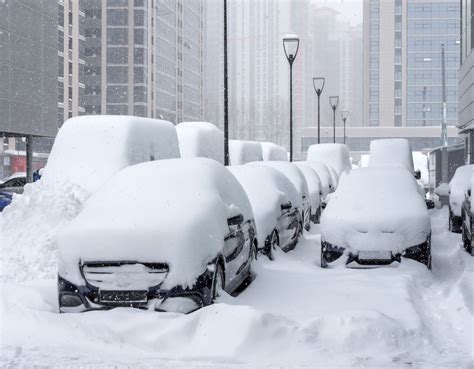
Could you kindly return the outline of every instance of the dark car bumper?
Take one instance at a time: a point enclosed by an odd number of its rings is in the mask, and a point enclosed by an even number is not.
[[[144,291],[101,291],[96,287],[89,284],[87,282],[83,285],[77,286],[58,275],[58,295],[59,311],[63,313],[74,312],[82,312],[96,310],[105,310],[120,307],[129,307],[143,309],[151,309],[159,311],[191,312],[201,307],[212,304],[211,290],[213,274],[207,270],[198,279],[193,288],[183,288],[179,286],[169,289],[162,289],[158,286],[151,287]],[[185,299],[190,303],[186,306],[195,306],[188,311],[169,310],[165,308],[174,305],[168,303],[176,298]]]
[[[450,224],[450,231],[454,233],[461,233],[462,229],[462,218],[461,216],[457,216],[450,212],[450,220],[449,218]]]

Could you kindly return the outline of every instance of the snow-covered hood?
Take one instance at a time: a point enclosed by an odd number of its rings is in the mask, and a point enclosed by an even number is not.
[[[353,251],[368,250],[378,250],[400,252],[407,248],[425,242],[430,232],[430,219],[424,202],[417,190],[417,184],[412,174],[405,169],[393,167],[385,168],[363,168],[353,171],[342,180],[323,213],[321,219],[322,239],[334,245],[347,248]]]
[[[453,177],[449,183],[449,203],[453,214],[457,216],[461,216],[462,204],[465,198],[465,194],[470,180],[474,172],[474,165],[465,165],[458,168],[457,169]]]
[[[226,219],[241,213],[246,221],[253,218],[251,207],[243,189],[234,177],[219,163],[210,159],[197,158],[193,159],[171,159],[140,164],[124,169],[87,201],[82,212],[59,235],[59,248],[60,252],[59,271],[60,275],[73,283],[83,283],[78,267],[80,263],[96,261],[128,261],[166,263],[169,267],[169,272],[163,286],[170,287],[178,285],[192,286],[199,275],[203,273],[207,265],[211,261],[222,251],[225,236],[229,231]]]

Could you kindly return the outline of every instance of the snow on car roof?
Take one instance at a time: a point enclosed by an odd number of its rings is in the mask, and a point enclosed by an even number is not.
[[[430,221],[425,202],[418,192],[418,185],[412,174],[403,168],[395,167],[368,167],[355,170],[345,176],[322,214],[321,222],[322,236],[326,241],[338,246],[355,248],[359,250],[374,250],[383,249],[393,251],[400,251],[408,247],[423,243],[430,232]]]
[[[256,161],[263,161],[262,152],[262,147],[259,142],[251,141],[233,140],[229,140],[229,156],[231,165],[240,165]]]
[[[382,139],[372,140],[370,144],[370,149],[369,166],[380,166],[393,165],[402,166],[409,170],[412,174],[414,170],[413,160],[411,147],[409,142],[407,139],[399,138],[394,139]]]
[[[464,202],[465,194],[472,176],[474,172],[474,165],[464,165],[457,168],[455,173],[453,177],[449,183],[449,202],[452,212],[457,216],[461,216],[461,211],[463,200]]]
[[[216,160],[224,164],[224,133],[213,124],[206,122],[183,122],[176,125],[176,126],[181,156],[182,158],[205,157]]]
[[[129,260],[141,262],[159,262],[168,263],[170,270],[165,282],[168,287],[176,285],[192,286],[199,275],[203,273],[207,265],[223,250],[224,238],[229,231],[227,219],[242,213],[244,220],[253,219],[251,206],[242,187],[224,166],[213,160],[205,158],[173,159],[143,163],[128,167],[118,173],[97,192],[88,199],[83,210],[58,236],[60,255],[59,274],[76,284],[80,278],[77,266],[80,261],[114,261]]]
[[[227,168],[237,179],[243,187],[247,194],[251,204],[257,228],[257,232],[259,247],[263,247],[266,237],[271,234],[277,224],[278,218],[281,214],[281,205],[291,202],[294,207],[301,208],[301,204],[302,200],[292,183],[283,173],[271,167],[266,167],[250,163],[246,165],[234,166],[228,166]]]
[[[288,161],[288,154],[286,150],[282,147],[273,143],[269,142],[261,142],[262,150],[262,156],[264,161]]]
[[[268,161],[264,162],[259,162],[254,164],[269,166],[278,170],[286,176],[292,183],[296,189],[299,194],[308,198],[309,194],[308,188],[305,177],[301,171],[297,166],[290,162],[282,161]]]
[[[293,162],[301,171],[305,177],[308,188],[310,203],[313,211],[317,211],[316,210],[320,205],[320,193],[322,187],[320,179],[316,171],[311,167],[300,162]]]
[[[102,116],[81,116],[68,119],[60,129],[56,138],[43,175],[42,180],[48,183],[68,181],[82,187],[91,193],[95,192],[108,179],[114,174],[125,167],[142,162],[161,159],[176,158],[180,156],[176,130],[172,123],[160,120],[128,116],[100,115]]]
[[[352,167],[351,165],[349,151],[346,145],[342,144],[332,143],[328,143],[324,144],[316,144],[312,145],[308,148],[307,159],[309,161],[314,161],[321,162],[334,169],[339,177],[343,172],[349,172]]]

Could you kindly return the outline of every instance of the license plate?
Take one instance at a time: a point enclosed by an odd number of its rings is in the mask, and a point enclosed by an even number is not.
[[[364,260],[391,260],[392,256],[391,252],[389,251],[360,251],[358,254],[359,259]]]
[[[147,302],[147,291],[107,291],[101,290],[99,294],[100,300],[101,302],[114,303],[120,304],[123,303],[130,303]]]

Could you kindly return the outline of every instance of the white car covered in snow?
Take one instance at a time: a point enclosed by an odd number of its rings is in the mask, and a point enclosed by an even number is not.
[[[181,156],[183,158],[203,157],[216,160],[224,164],[224,133],[213,124],[206,122],[183,122],[176,125],[176,129],[178,137]]]
[[[255,163],[257,164],[267,166],[276,169],[282,173],[290,180],[297,191],[302,200],[301,216],[302,220],[301,232],[303,227],[307,230],[311,228],[310,222],[311,206],[308,187],[304,174],[301,171],[297,166],[290,162],[280,161],[268,161],[264,162]]]
[[[389,139],[380,139],[372,140],[370,144],[370,153],[368,167],[381,166],[402,166],[415,175],[415,178],[419,178],[418,172],[415,173],[412,152],[410,144],[408,140],[403,138],[393,138]]]
[[[87,201],[82,212],[58,234],[59,250],[58,287],[60,312],[75,312],[124,306],[169,311],[188,312],[212,303],[222,288],[230,294],[249,278],[252,258],[256,255],[257,241],[251,205],[243,188],[231,173],[218,162],[206,158],[172,159],[139,164],[122,170]]]
[[[301,198],[290,180],[283,173],[273,168],[259,165],[255,165],[251,164],[236,166],[228,166],[227,168],[238,180],[246,192],[251,203],[257,229],[258,244],[261,250],[271,258],[275,247],[280,247],[282,250],[287,251],[295,247],[300,233],[301,219],[301,215],[300,211],[302,206]]]
[[[429,215],[424,202],[417,189],[418,184],[411,173],[403,168],[386,166],[388,167],[361,168],[353,171],[342,180],[323,213],[321,219],[321,266],[326,267],[337,264],[343,264],[349,267],[387,265],[400,263],[403,257],[419,261],[431,269],[431,229]]]
[[[470,184],[471,178],[474,173],[474,165],[465,165],[456,169],[456,171],[453,177],[449,183],[449,231],[457,233],[461,233],[462,219],[462,208],[468,186]]]
[[[251,141],[233,140],[229,140],[229,157],[230,165],[240,165],[245,164],[250,162],[263,161],[262,146],[260,142]]]
[[[285,148],[270,142],[261,142],[262,150],[262,155],[263,161],[288,161],[288,154]]]
[[[324,144],[316,144],[312,145],[308,148],[307,157],[307,161],[321,162],[334,170],[337,176],[337,182],[343,173],[349,173],[352,168],[349,152],[347,146],[343,144],[331,143],[326,143]]]
[[[311,210],[310,218],[312,222],[316,224],[319,223],[321,213],[322,197],[322,186],[321,181],[317,173],[311,166],[307,165],[302,162],[293,162],[302,172],[306,180],[308,188]]]
[[[321,162],[309,161],[301,161],[299,162],[294,162],[294,164],[299,165],[305,165],[309,166],[314,170],[315,170],[321,182],[321,201],[324,207],[325,206],[326,198],[329,194],[335,191],[336,187],[334,181],[333,183],[333,178],[327,166]]]

